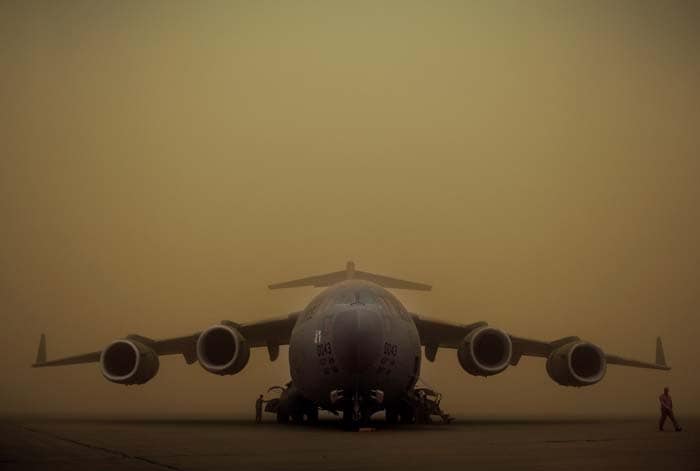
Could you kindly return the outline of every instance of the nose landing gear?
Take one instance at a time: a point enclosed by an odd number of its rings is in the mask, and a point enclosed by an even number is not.
[[[370,419],[373,414],[383,409],[384,397],[384,392],[378,389],[374,389],[369,391],[365,396],[358,391],[353,392],[352,399],[346,402],[342,406],[343,415],[342,417],[344,426],[349,429],[353,430],[357,430],[361,428],[366,427],[370,424]]]

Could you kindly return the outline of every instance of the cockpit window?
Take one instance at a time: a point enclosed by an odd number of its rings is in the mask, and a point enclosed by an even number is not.
[[[357,301],[365,305],[370,304],[377,304],[379,301],[378,297],[372,292],[368,290],[357,291]]]
[[[307,307],[302,317],[302,322],[306,321],[312,318],[327,298],[319,296],[312,300],[312,301]]]
[[[390,306],[392,310],[396,312],[403,320],[408,321],[410,320],[410,317],[403,307],[399,301],[392,296],[383,296],[382,299],[386,304]]]
[[[326,310],[331,305],[350,305],[381,306],[388,312],[396,312],[404,321],[409,321],[410,317],[398,300],[388,293],[379,292],[369,289],[347,289],[345,290],[338,290],[332,293],[327,293],[312,300],[306,309],[300,320],[301,322],[311,319],[320,311]]]
[[[378,297],[373,292],[363,289],[359,290],[355,290],[342,292],[333,296],[333,302],[336,304],[350,304],[348,305],[358,304],[362,305],[377,304],[379,301]]]
[[[333,296],[333,302],[336,304],[352,304],[355,298],[355,293],[350,291],[346,291],[337,294]]]

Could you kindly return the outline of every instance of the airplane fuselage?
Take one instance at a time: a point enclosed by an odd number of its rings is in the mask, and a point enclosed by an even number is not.
[[[346,397],[355,394],[367,399],[373,389],[383,391],[385,405],[397,401],[403,393],[413,388],[420,374],[421,356],[419,333],[411,316],[394,295],[377,284],[361,280],[347,280],[325,290],[314,298],[299,317],[292,332],[289,347],[290,371],[293,383],[304,396],[328,408],[333,408],[330,397],[332,391],[343,390]]]

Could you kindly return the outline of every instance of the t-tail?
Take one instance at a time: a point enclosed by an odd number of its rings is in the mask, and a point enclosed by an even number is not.
[[[356,270],[355,265],[352,261],[348,261],[345,270],[302,278],[280,283],[269,285],[269,289],[274,289],[300,287],[308,286],[319,287],[327,287],[345,280],[352,279],[358,279],[372,282],[386,288],[405,289],[410,290],[429,291],[433,288],[430,285]]]

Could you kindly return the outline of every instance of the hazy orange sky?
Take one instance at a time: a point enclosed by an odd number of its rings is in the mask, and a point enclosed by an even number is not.
[[[410,310],[466,324],[483,319],[516,335],[546,339],[578,334],[612,353],[653,360],[655,336],[663,336],[671,373],[610,367],[604,382],[586,389],[562,388],[548,379],[542,359],[524,358],[519,365],[486,380],[463,373],[452,350],[440,350],[435,364],[423,363],[423,379],[445,394],[444,407],[457,415],[654,414],[661,387],[670,385],[679,416],[699,412],[700,258],[699,251],[700,10],[694,2],[604,1],[474,2],[57,2],[7,1],[0,3],[0,225],[1,413],[137,414],[234,414],[250,411],[256,394],[289,379],[285,349],[278,362],[270,363],[264,350],[253,351],[249,365],[239,376],[217,377],[176,357],[162,357],[160,375],[141,388],[107,383],[96,365],[30,370],[41,332],[47,333],[49,357],[98,350],[115,338],[132,333],[158,338],[195,332],[224,318],[244,323],[301,309],[317,289],[267,291],[267,283],[340,269],[352,258],[360,269],[434,284],[432,293],[395,292]]]

